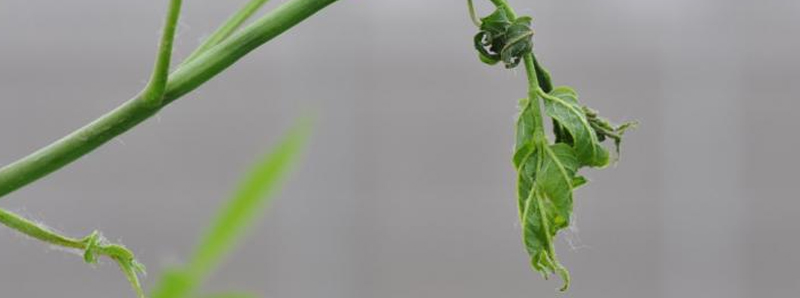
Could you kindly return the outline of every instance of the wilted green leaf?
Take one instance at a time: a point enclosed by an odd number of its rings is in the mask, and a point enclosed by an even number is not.
[[[539,147],[530,158],[533,163],[526,163],[525,167],[535,167],[533,172],[537,173],[537,178],[533,179],[531,186],[527,191],[520,189],[520,196],[527,195],[525,199],[522,214],[523,239],[531,259],[531,266],[542,273],[546,276],[553,273],[559,274],[565,282],[563,289],[568,288],[570,279],[568,271],[558,262],[555,251],[554,239],[559,230],[565,228],[569,225],[572,209],[572,195],[573,183],[578,166],[577,159],[572,148],[565,144],[552,145]]]
[[[609,138],[614,140],[618,152],[622,134],[636,123],[626,123],[617,127],[597,116],[596,112],[579,104],[577,93],[569,87],[554,87],[550,73],[542,66],[533,52],[531,18],[517,16],[505,0],[492,1],[498,9],[490,15],[479,20],[471,0],[467,0],[472,21],[481,29],[473,40],[482,62],[492,65],[502,61],[507,68],[512,68],[524,61],[528,78],[528,97],[519,101],[520,112],[516,124],[516,138],[513,162],[518,173],[517,182],[517,199],[524,243],[531,259],[530,264],[546,278],[553,274],[559,274],[565,282],[562,290],[566,290],[570,282],[569,272],[558,262],[555,251],[554,240],[559,231],[569,226],[572,213],[573,191],[589,181],[577,173],[583,166],[604,167],[610,163],[609,151],[600,143]],[[544,131],[542,110],[552,119],[554,143],[550,142]]]
[[[573,148],[566,144],[547,145],[545,139],[533,137],[540,128],[536,124],[529,100],[522,100],[521,104],[522,108],[517,124],[517,144],[514,161],[518,171],[518,189],[517,193],[522,227],[523,240],[531,259],[531,266],[545,276],[555,273],[559,274],[565,282],[564,290],[569,284],[569,275],[567,270],[558,262],[553,242],[557,232],[569,225],[572,209],[572,189],[585,182],[585,178],[576,175],[579,165],[578,159]]]
[[[549,94],[541,92],[539,93],[544,99],[545,112],[556,121],[562,129],[569,133],[569,137],[563,136],[563,130],[559,141],[569,144],[574,148],[581,166],[603,167],[609,164],[609,152],[601,145],[593,128],[589,122],[583,109],[578,103],[577,94],[574,90],[568,87],[556,87]],[[559,131],[556,132],[557,139],[559,139]]]

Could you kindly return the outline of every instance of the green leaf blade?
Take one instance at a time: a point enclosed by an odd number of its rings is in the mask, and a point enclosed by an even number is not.
[[[291,130],[273,151],[265,156],[255,165],[234,196],[216,219],[214,224],[194,256],[194,269],[204,272],[215,266],[221,257],[232,249],[246,228],[252,224],[254,219],[267,204],[288,172],[295,163],[307,140],[310,130],[310,125],[307,121]]]
[[[524,169],[520,171],[518,190],[518,195],[521,200],[521,210],[523,234],[523,241],[531,258],[531,266],[545,276],[555,273],[559,274],[565,282],[565,289],[569,283],[569,275],[567,271],[557,260],[554,243],[554,239],[559,231],[569,226],[573,205],[572,193],[574,186],[572,182],[579,178],[575,176],[580,164],[573,148],[565,144],[538,146],[534,152],[526,159]]]
[[[573,149],[565,144],[556,144],[545,148],[545,156],[540,170],[541,174],[536,184],[542,194],[546,196],[548,204],[551,208],[549,213],[552,214],[551,221],[555,224],[550,228],[553,235],[559,230],[565,228],[569,225],[573,204],[572,192],[573,188],[573,182],[576,178],[576,173],[579,165],[577,157]]]
[[[565,282],[565,289],[569,282],[569,273],[557,260],[553,243],[558,231],[569,226],[572,210],[572,191],[575,186],[573,182],[584,183],[583,178],[576,175],[580,162],[573,147],[567,144],[547,145],[547,140],[540,134],[535,133],[541,129],[535,120],[536,115],[529,99],[523,99],[519,101],[520,111],[516,129],[516,144],[513,160],[518,172],[518,188],[517,192],[523,241],[530,256],[530,263],[533,269],[543,274],[545,278],[552,274],[559,274]]]
[[[570,144],[575,149],[581,166],[604,167],[610,163],[610,156],[608,150],[601,145],[594,129],[587,118],[582,107],[579,105],[577,93],[572,89],[568,87],[556,87],[548,94],[541,92],[540,93],[544,99],[545,113],[556,121],[558,125],[569,133],[570,138],[564,138],[565,142]]]

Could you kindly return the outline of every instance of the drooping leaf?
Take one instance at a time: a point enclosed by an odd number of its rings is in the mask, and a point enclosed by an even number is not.
[[[539,86],[545,93],[551,93],[554,87],[551,76],[548,70],[540,63],[536,57],[536,55],[532,53],[533,61],[536,75]],[[552,119],[552,128],[555,139],[555,143],[564,143],[572,145],[573,141],[572,137],[568,131],[561,125],[559,121]]]
[[[569,286],[570,280],[569,272],[558,261],[555,250],[554,242],[559,232],[569,226],[573,207],[573,190],[587,183],[586,178],[577,174],[580,168],[586,166],[602,167],[609,163],[609,152],[600,142],[607,137],[616,139],[630,124],[615,127],[587,108],[580,106],[575,91],[567,87],[555,87],[550,93],[538,92],[532,96],[540,95],[535,101],[528,98],[520,100],[520,112],[516,127],[516,143],[513,161],[518,173],[517,195],[524,243],[531,259],[531,266],[546,277],[557,273],[564,281],[563,291]],[[534,104],[538,104],[540,97],[543,102],[545,113],[553,119],[556,141],[552,145],[543,134],[543,128],[536,112]]]
[[[520,113],[517,121],[514,163],[518,173],[517,197],[523,238],[526,248],[531,258],[530,265],[546,277],[554,273],[560,274],[565,283],[564,289],[569,285],[569,273],[557,260],[553,243],[558,231],[569,225],[572,209],[572,189],[585,183],[585,178],[575,175],[580,165],[574,149],[570,145],[564,144],[548,145],[541,132],[543,128],[537,123],[535,110],[530,99],[522,99],[520,103]]]
[[[578,166],[578,162],[573,149],[565,144],[556,144],[538,147],[532,159],[538,162],[536,170],[538,174],[528,194],[522,214],[523,239],[531,259],[531,266],[546,277],[550,274],[556,273],[564,280],[562,291],[568,288],[570,281],[569,273],[558,261],[555,250],[554,240],[558,232],[569,225],[572,209],[572,197],[573,183]]]
[[[577,183],[582,184],[585,180],[576,174],[579,164],[573,148],[565,144],[558,144],[552,145],[540,144],[523,160],[519,172],[518,196],[520,200],[521,207],[520,211],[523,239],[527,250],[531,258],[531,266],[545,276],[555,273],[561,276],[565,283],[562,291],[568,287],[570,279],[568,271],[558,262],[555,251],[554,240],[558,232],[569,225],[572,211],[572,192]]]
[[[537,128],[534,111],[531,108],[531,102],[529,98],[524,98],[519,100],[519,113],[516,126],[516,141],[513,161],[518,173],[518,208],[521,219],[525,203],[536,176],[536,167],[538,164],[538,155],[534,154],[537,145],[534,138],[534,134]]]
[[[557,273],[565,281],[562,290],[566,290],[570,282],[569,272],[558,262],[555,251],[554,240],[560,230],[568,227],[572,215],[573,191],[589,181],[577,173],[583,166],[604,167],[610,163],[609,151],[600,143],[609,138],[614,140],[618,152],[622,133],[636,124],[630,122],[616,127],[606,120],[597,116],[596,112],[579,104],[577,93],[569,87],[554,87],[550,73],[543,67],[533,52],[531,17],[516,17],[512,9],[503,1],[493,1],[498,9],[489,16],[478,20],[471,0],[468,4],[472,21],[481,28],[473,40],[482,62],[492,65],[503,62],[507,68],[514,68],[524,60],[529,84],[529,97],[519,101],[519,114],[516,123],[516,137],[513,163],[517,172],[517,199],[524,243],[529,254],[531,267],[546,277]],[[543,101],[544,112],[552,119],[554,144],[545,136],[541,105]]]
[[[547,94],[543,93],[541,94],[544,99],[545,112],[559,124],[562,129],[560,139],[558,132],[556,133],[557,141],[569,144],[574,148],[581,166],[603,167],[609,164],[609,153],[601,144],[593,127],[589,122],[583,109],[578,102],[578,97],[576,92],[572,89],[568,87],[557,87]],[[569,137],[563,136],[564,130],[568,133]]]

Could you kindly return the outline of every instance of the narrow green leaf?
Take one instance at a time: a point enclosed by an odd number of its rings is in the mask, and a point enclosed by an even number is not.
[[[215,269],[225,256],[238,244],[247,228],[254,223],[256,216],[268,205],[269,200],[279,187],[291,168],[295,165],[302,150],[307,142],[310,131],[310,121],[305,120],[291,130],[285,138],[268,154],[256,163],[235,194],[225,205],[204,238],[199,244],[189,263],[185,267],[170,270],[166,273],[153,293],[152,298],[183,298],[193,294],[196,288]]]
[[[189,296],[192,291],[200,284],[199,278],[191,275],[189,272],[184,271],[173,268],[167,268],[162,274],[155,287],[152,291],[150,297],[153,298],[184,298]]]
[[[257,298],[258,296],[254,294],[246,293],[222,293],[218,294],[215,294],[197,297],[200,298]]]
[[[207,272],[217,265],[221,258],[232,249],[245,231],[246,227],[250,226],[255,218],[268,203],[272,193],[276,191],[281,182],[295,164],[307,141],[310,131],[310,121],[305,121],[291,130],[272,152],[263,157],[253,168],[232,199],[227,203],[195,253],[190,268],[199,272]]]

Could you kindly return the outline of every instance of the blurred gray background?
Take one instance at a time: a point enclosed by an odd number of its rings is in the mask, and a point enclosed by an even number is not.
[[[519,234],[511,157],[516,99],[525,95],[524,73],[480,64],[472,47],[473,28],[463,0],[342,0],[243,59],[234,67],[137,128],[52,176],[2,199],[1,205],[78,237],[97,229],[131,247],[149,268],[146,286],[151,286],[165,266],[183,260],[218,207],[254,158],[272,145],[304,110],[319,110],[318,126],[306,158],[251,236],[209,283],[206,291],[248,290],[266,297],[295,298],[382,297],[795,297],[800,289],[800,201],[794,189],[800,144],[797,120],[800,89],[800,0],[607,0],[511,1],[520,13],[535,16],[536,50],[557,81],[578,88],[583,101],[615,120],[639,119],[643,125],[627,137],[621,163],[607,170],[586,172],[593,182],[576,193],[576,228],[560,237],[557,250],[575,280],[568,294],[555,293],[560,280],[545,281],[529,269]],[[123,102],[143,87],[150,71],[166,1],[44,1],[0,0],[0,163],[7,164],[73,130]],[[132,292],[115,266],[108,264],[91,269],[78,257],[51,249],[5,228],[0,229],[0,286],[3,297],[132,297]],[[182,58],[245,0],[230,1],[186,0],[175,54]],[[489,13],[488,1],[477,1],[482,14]]]

